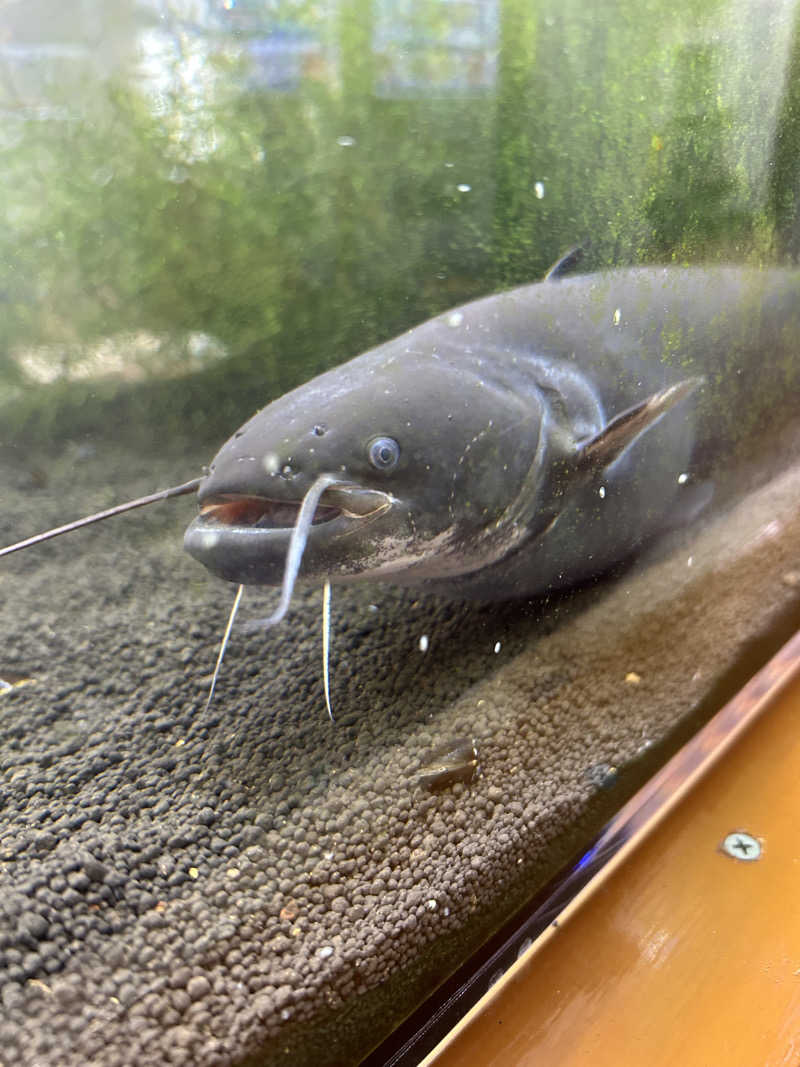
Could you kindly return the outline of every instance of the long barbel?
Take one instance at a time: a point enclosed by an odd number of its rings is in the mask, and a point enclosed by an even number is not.
[[[120,504],[55,528],[42,532],[0,549],[0,557],[22,550],[56,537],[104,520],[134,509],[146,506],[167,499],[196,492],[203,478],[195,478],[188,482]]]

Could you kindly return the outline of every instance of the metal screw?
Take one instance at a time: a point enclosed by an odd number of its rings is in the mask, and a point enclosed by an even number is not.
[[[761,858],[762,848],[760,841],[748,832],[737,831],[728,834],[722,842],[721,849],[728,856],[737,860],[747,862],[753,862]]]

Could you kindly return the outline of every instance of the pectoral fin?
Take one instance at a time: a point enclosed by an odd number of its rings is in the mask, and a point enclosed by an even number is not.
[[[669,386],[614,417],[594,436],[580,443],[576,462],[581,469],[602,469],[613,463],[638,436],[649,428],[676,404],[696,390],[705,380],[700,377],[692,377]]]

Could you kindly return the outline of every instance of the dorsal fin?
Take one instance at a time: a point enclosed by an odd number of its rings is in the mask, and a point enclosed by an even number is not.
[[[547,272],[544,277],[543,281],[548,282],[559,280],[581,262],[585,253],[585,247],[582,245],[576,245],[570,249],[555,262]]]

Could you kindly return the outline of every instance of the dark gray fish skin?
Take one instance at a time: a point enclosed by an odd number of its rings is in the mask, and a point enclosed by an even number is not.
[[[496,599],[536,594],[587,579],[627,558],[644,542],[697,510],[691,487],[744,454],[754,439],[768,436],[776,413],[800,415],[800,273],[779,270],[649,267],[554,279],[481,299],[447,312],[284,395],[251,418],[220,450],[198,492],[201,514],[186,531],[185,548],[211,571],[234,583],[280,585],[292,526],[302,497],[320,474],[333,472],[342,482],[323,494],[302,560],[301,579],[341,581],[375,578],[452,595]],[[370,460],[370,446],[380,437],[398,442],[399,459],[380,470]],[[643,404],[644,427],[618,415]],[[642,403],[683,382],[660,407]],[[609,448],[614,422],[630,437]]]

